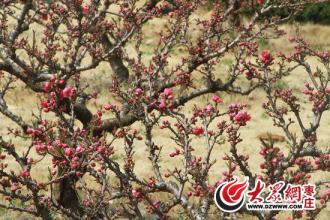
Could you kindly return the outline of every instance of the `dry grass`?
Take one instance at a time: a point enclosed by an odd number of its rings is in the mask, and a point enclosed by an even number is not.
[[[238,147],[240,153],[251,156],[249,160],[251,169],[256,172],[260,172],[259,165],[262,159],[258,154],[260,143],[257,137],[262,133],[271,132],[274,134],[281,134],[280,130],[272,126],[272,121],[265,115],[261,105],[265,98],[261,91],[256,91],[248,97],[243,97],[225,94],[219,94],[225,101],[221,108],[225,109],[228,104],[234,102],[246,103],[249,104],[249,111],[252,117],[252,121],[240,132],[244,140]],[[28,120],[31,118],[31,112],[37,112],[37,107],[38,99],[21,84],[17,84],[17,88],[9,94],[7,98],[10,109],[24,118]],[[92,73],[87,73],[83,74],[83,80],[93,82],[91,90],[95,89],[100,91],[103,96],[96,104],[92,104],[89,106],[93,111],[103,103],[108,102],[114,102],[100,86],[108,82],[109,73],[109,68],[108,64],[103,63]],[[315,48],[329,49],[330,45],[330,27],[306,24],[300,27],[303,35]],[[163,170],[170,169],[175,166],[179,166],[180,161],[171,159],[167,156],[175,147],[174,143],[169,139],[169,134],[162,130],[156,130],[154,133],[154,139],[157,145],[163,146],[163,156],[161,164]],[[146,147],[143,141],[136,143],[135,149],[136,167],[136,173],[140,176],[146,177],[150,175],[151,165],[146,160]],[[211,171],[210,180],[218,179],[225,168],[224,162],[221,158],[229,151],[229,147],[226,143],[225,145],[216,147],[213,154],[213,159],[217,159],[217,162]],[[330,140],[329,132],[330,124],[330,113],[326,113],[323,118],[319,132],[319,147],[327,147]],[[301,71],[297,70],[280,85],[293,87],[296,90],[300,90],[304,81],[307,79]],[[286,46],[288,45],[286,37],[274,40],[270,40],[263,46],[273,50],[282,51],[289,51],[293,48]],[[33,168],[31,173],[34,178],[46,180],[47,176],[47,168],[49,164],[49,160],[44,160]],[[182,111],[189,114],[194,105],[202,106],[210,100],[210,94],[195,100],[185,106]],[[13,123],[0,114],[0,135],[7,139],[11,139],[7,135],[7,127],[15,127]],[[195,153],[201,155],[205,154],[205,143],[203,138],[196,138],[194,141]],[[146,51],[146,57],[150,57],[152,50],[152,46],[156,44],[152,37],[145,38],[144,47]],[[159,19],[150,23],[146,28],[146,36],[152,36],[154,28],[164,25]],[[305,97],[301,97],[302,103],[302,109],[307,113],[303,115],[304,120],[311,119],[310,108],[304,101]],[[4,211],[0,219],[27,218],[23,216]],[[316,174],[312,176],[313,181],[330,179],[330,173],[323,173],[322,175]],[[26,142],[16,139],[14,141],[19,152],[25,151]],[[220,72],[226,69],[231,62],[230,57],[222,62],[217,70]],[[116,146],[119,162],[122,157],[123,152],[120,142]],[[329,208],[322,211],[319,219],[325,220],[330,213]],[[286,25],[282,27],[290,34],[294,34],[294,26]],[[277,144],[284,152],[288,152],[285,141]],[[17,169],[15,162],[9,158],[8,161],[9,167],[14,170]],[[277,219],[282,219],[290,215],[290,212],[283,212]],[[140,123],[136,123],[131,126],[142,131]],[[301,135],[300,131],[295,127],[297,134]],[[243,216],[247,219],[253,219],[255,218]],[[47,117],[53,117],[50,113]],[[312,59],[311,63],[316,63]],[[38,157],[35,153],[34,157]]]

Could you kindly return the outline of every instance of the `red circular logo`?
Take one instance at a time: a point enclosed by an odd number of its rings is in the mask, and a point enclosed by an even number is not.
[[[225,212],[235,212],[239,210],[243,205],[245,200],[245,192],[248,187],[248,182],[247,178],[244,182],[238,182],[238,178],[234,177],[233,181],[223,183],[218,186],[215,192],[214,198],[215,202],[219,209],[220,209]]]

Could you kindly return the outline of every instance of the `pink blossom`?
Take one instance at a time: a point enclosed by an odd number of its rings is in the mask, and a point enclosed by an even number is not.
[[[212,97],[212,101],[218,104],[222,103],[223,101],[219,96],[215,95]]]
[[[293,36],[289,36],[288,39],[288,41],[292,43],[293,41],[294,43],[295,38]]]
[[[72,161],[71,164],[71,168],[74,169],[78,168],[79,167],[79,163],[76,161]]]
[[[305,89],[301,91],[303,92],[302,93],[306,95],[309,95],[313,93],[311,90]]]
[[[40,104],[41,107],[44,108],[48,108],[49,106],[48,102],[46,101],[41,101]]]
[[[205,112],[209,114],[213,113],[214,111],[214,107],[210,105],[207,105],[205,109]]]
[[[204,129],[202,127],[198,127],[194,129],[193,130],[193,134],[198,136],[204,134]]]
[[[30,174],[29,170],[25,169],[23,172],[22,171],[20,175],[24,178],[28,178],[30,175]]]
[[[133,189],[132,192],[133,196],[138,199],[142,197],[142,193],[138,190],[137,189]]]
[[[265,156],[265,149],[261,148],[263,149],[260,149],[259,154],[263,156],[264,154]]]
[[[134,94],[139,97],[140,96],[142,95],[143,90],[141,88],[137,88],[137,90],[136,88]]]
[[[97,150],[99,153],[104,154],[105,152],[105,147],[101,146],[99,146]]]
[[[73,150],[71,148],[65,148],[64,151],[65,155],[68,156],[74,155],[72,154],[74,153]]]
[[[51,90],[52,85],[51,82],[47,81],[48,82],[45,82],[43,86],[43,90],[46,92],[50,92]]]
[[[75,95],[76,92],[76,88],[70,87],[65,87],[61,92],[61,98],[70,98]]]
[[[82,8],[82,11],[84,15],[88,15],[90,11],[90,7],[86,5],[85,4]]]
[[[78,161],[80,159],[78,157],[74,157],[73,159],[72,157],[72,161]]]
[[[50,152],[54,150],[54,147],[51,145],[47,145],[47,150]]]
[[[67,87],[63,89],[61,93],[61,97],[64,98],[69,98],[71,93],[71,87]]]
[[[329,94],[330,94],[330,87],[326,87],[325,90],[326,93]]]
[[[165,99],[161,99],[160,101],[159,108],[162,109],[166,108],[166,104]]]
[[[34,129],[29,127],[28,129],[27,127],[26,133],[29,134],[33,134],[34,133]]]
[[[269,51],[265,50],[263,50],[260,55],[260,58],[263,64],[268,65],[272,64],[273,58]]]
[[[251,116],[245,111],[240,111],[242,112],[238,112],[234,118],[234,119],[236,122],[238,124],[243,126],[247,124],[245,123],[250,120],[251,120]]]
[[[173,97],[173,92],[171,88],[165,88],[163,92],[163,95],[167,98],[172,99]]]
[[[326,196],[330,196],[330,188],[327,188],[324,193]]]
[[[44,150],[44,146],[39,144],[35,146],[37,153],[39,153]]]
[[[104,107],[104,109],[108,111],[108,110],[112,109],[113,106],[110,104],[106,104]]]
[[[34,159],[33,161],[33,158],[29,157],[27,159],[27,163],[29,164],[33,163]]]
[[[84,151],[84,148],[83,147],[79,145],[76,149],[76,153],[80,153]]]

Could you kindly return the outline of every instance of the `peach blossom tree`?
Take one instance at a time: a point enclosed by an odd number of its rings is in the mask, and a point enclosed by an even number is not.
[[[0,112],[18,126],[8,127],[7,136],[0,136],[0,207],[46,219],[54,219],[58,215],[71,219],[97,219],[134,218],[143,219],[147,216],[154,216],[158,219],[170,218],[177,215],[178,210],[190,219],[208,219],[215,216],[225,219],[236,218],[238,214],[252,215],[260,219],[274,219],[279,211],[258,212],[243,209],[238,213],[228,214],[216,209],[213,199],[214,191],[219,184],[240,173],[249,178],[251,189],[259,178],[269,185],[281,180],[293,184],[309,183],[312,175],[316,172],[321,175],[330,170],[329,150],[320,147],[318,141],[318,130],[324,114],[330,107],[330,54],[325,51],[315,51],[298,35],[288,39],[296,47],[292,54],[275,53],[258,49],[259,38],[276,37],[285,34],[278,26],[290,18],[271,17],[271,10],[285,8],[293,14],[307,3],[320,1],[263,0],[253,1],[230,0],[225,3],[215,0],[210,13],[203,17],[194,16],[199,10],[204,10],[208,0],[149,0],[145,1],[123,0],[22,1],[0,0]],[[256,172],[249,167],[249,156],[240,153],[240,143],[245,143],[239,132],[251,121],[251,115],[243,104],[234,103],[225,107],[222,98],[228,94],[248,95],[257,89],[265,94],[264,111],[282,131],[290,151],[285,153],[272,141],[261,140],[259,153],[265,159],[260,165],[262,172]],[[27,90],[36,94],[40,111],[28,120],[23,118],[9,107],[6,95],[16,89],[17,83],[23,83]],[[92,111],[88,104],[100,98],[100,94],[89,92],[88,87],[94,83],[81,80],[85,74],[93,74],[101,64],[106,64],[108,71],[101,76],[108,96],[120,101],[103,103],[103,107]],[[317,209],[305,212],[292,211],[293,220],[303,215],[314,220],[321,210],[325,208],[330,195],[327,181],[319,181],[317,185]],[[307,78],[300,95],[295,90],[276,88],[276,82],[283,80],[298,68],[302,69],[302,76]],[[230,145],[230,152],[221,155],[228,165],[228,170],[217,177],[217,181],[210,181],[210,172],[215,168],[214,149],[224,144]],[[147,154],[145,163],[151,163],[150,177],[137,175],[135,151],[137,141],[143,141]],[[155,129],[169,133],[176,146],[171,154],[163,154],[163,147],[155,143]],[[212,98],[203,106],[196,105],[188,115],[181,110],[184,105],[209,93]],[[46,160],[48,165],[48,180],[39,180],[32,172],[38,164]],[[144,30],[150,22],[161,18],[166,24],[152,36],[146,35]],[[147,37],[153,37],[157,43],[149,59],[145,57],[143,46]],[[229,70],[219,70],[216,66],[225,56],[235,56],[234,61]],[[304,121],[301,115],[305,113],[299,97],[304,97],[312,107],[310,121]],[[193,141],[196,137],[205,139],[204,151],[201,155],[195,152]],[[241,9],[254,6],[255,15],[247,20],[240,18]],[[176,167],[162,167],[160,161],[164,158],[180,159]],[[308,57],[317,58],[320,68],[315,72],[309,63]],[[183,48],[178,61],[174,65],[172,60],[179,47]],[[118,148],[126,152],[119,162],[115,157]],[[8,165],[8,160],[15,161],[16,171]],[[300,133],[294,133],[292,125],[299,125]],[[136,129],[135,123],[140,123],[140,130]],[[243,19],[234,24],[233,19]],[[198,33],[191,34],[193,29],[197,29]]]

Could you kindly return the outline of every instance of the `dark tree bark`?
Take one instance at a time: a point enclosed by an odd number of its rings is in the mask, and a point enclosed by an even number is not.
[[[114,74],[114,75],[120,82],[127,81],[129,77],[129,72],[125,65],[124,64],[122,59],[120,56],[120,49],[116,49],[110,56],[109,54],[109,59],[108,59],[112,70]],[[104,46],[107,50],[111,50],[113,47],[113,46],[107,35],[105,34],[102,39]]]
[[[233,12],[234,13],[230,14],[229,19],[229,23],[231,27],[238,28],[241,26],[240,15],[241,14],[237,11],[241,8],[240,7],[241,4],[239,0],[230,0],[229,7],[233,7]]]

